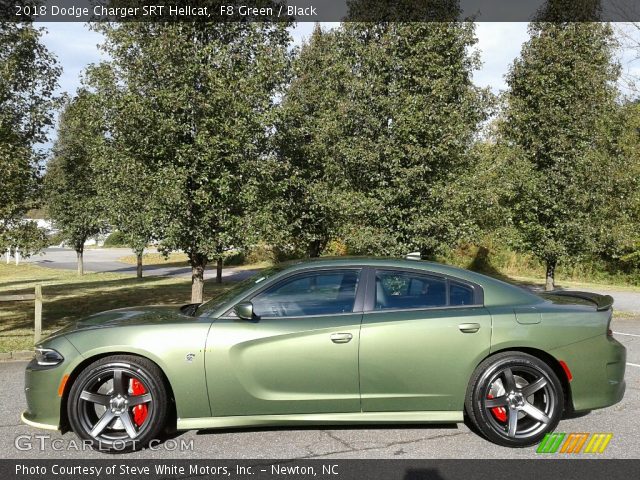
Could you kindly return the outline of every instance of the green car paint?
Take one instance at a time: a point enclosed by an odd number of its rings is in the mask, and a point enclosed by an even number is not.
[[[283,268],[275,268],[237,286],[222,297],[202,305],[192,317],[173,307],[146,307],[115,310],[87,317],[41,341],[39,347],[55,349],[65,360],[55,367],[40,367],[34,361],[27,367],[25,386],[28,407],[22,418],[27,423],[46,428],[67,428],[65,405],[70,386],[81,370],[94,359],[119,352],[143,356],[156,363],[163,372],[176,405],[179,429],[216,428],[308,424],[462,422],[465,393],[472,373],[479,363],[494,353],[511,350],[526,351],[547,360],[563,375],[559,362],[565,362],[574,378],[568,383],[573,409],[588,410],[618,403],[624,393],[625,347],[606,334],[612,309],[599,310],[590,302],[576,297],[540,297],[520,288],[471,271],[429,262],[392,259],[346,258],[302,262]],[[299,316],[243,320],[232,314],[234,306],[288,277],[311,270],[356,269],[359,273],[355,311],[329,315]],[[477,295],[473,305],[387,310],[370,309],[371,273],[374,269],[420,272],[470,284]],[[57,392],[65,378],[69,378],[60,397]]]

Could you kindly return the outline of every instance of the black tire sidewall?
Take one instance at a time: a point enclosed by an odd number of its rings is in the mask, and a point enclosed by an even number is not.
[[[145,447],[154,439],[159,439],[166,423],[168,398],[161,371],[154,363],[139,357],[121,355],[105,357],[87,366],[80,374],[74,382],[70,390],[67,405],[67,413],[71,429],[84,441],[88,442],[93,449],[106,453],[123,453],[138,450]],[[112,446],[107,442],[103,442],[92,437],[78,417],[80,410],[80,395],[87,381],[101,371],[107,371],[113,367],[120,367],[130,370],[143,379],[147,390],[152,395],[153,408],[151,408],[147,419],[148,425],[138,437],[133,439],[118,441]]]

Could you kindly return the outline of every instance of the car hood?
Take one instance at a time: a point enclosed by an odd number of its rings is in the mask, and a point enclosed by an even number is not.
[[[125,326],[144,325],[161,325],[175,323],[188,323],[196,321],[196,317],[188,316],[181,313],[179,306],[146,306],[142,307],[134,307],[111,310],[94,314],[79,320],[53,333],[49,338],[82,330],[100,328],[109,328]]]

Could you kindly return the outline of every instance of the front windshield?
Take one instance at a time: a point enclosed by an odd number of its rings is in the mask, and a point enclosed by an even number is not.
[[[285,265],[280,265],[271,267],[261,270],[254,275],[246,279],[233,284],[227,289],[201,305],[198,309],[198,314],[203,314],[216,309],[233,297],[240,294],[242,291],[247,290],[256,284],[261,282],[276,273],[284,269]]]

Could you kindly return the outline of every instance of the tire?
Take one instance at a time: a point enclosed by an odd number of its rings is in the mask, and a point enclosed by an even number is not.
[[[554,430],[563,414],[564,398],[562,386],[557,376],[551,367],[541,360],[531,355],[519,352],[503,352],[486,359],[478,365],[470,380],[465,401],[465,410],[473,426],[490,441],[496,444],[508,447],[524,447],[538,444],[545,434]]]
[[[68,418],[72,430],[95,449],[107,453],[120,453],[138,450],[148,445],[150,441],[160,437],[167,421],[169,410],[169,399],[161,370],[152,362],[145,358],[129,355],[114,355],[97,360],[86,367],[75,380],[70,390],[67,405]]]

